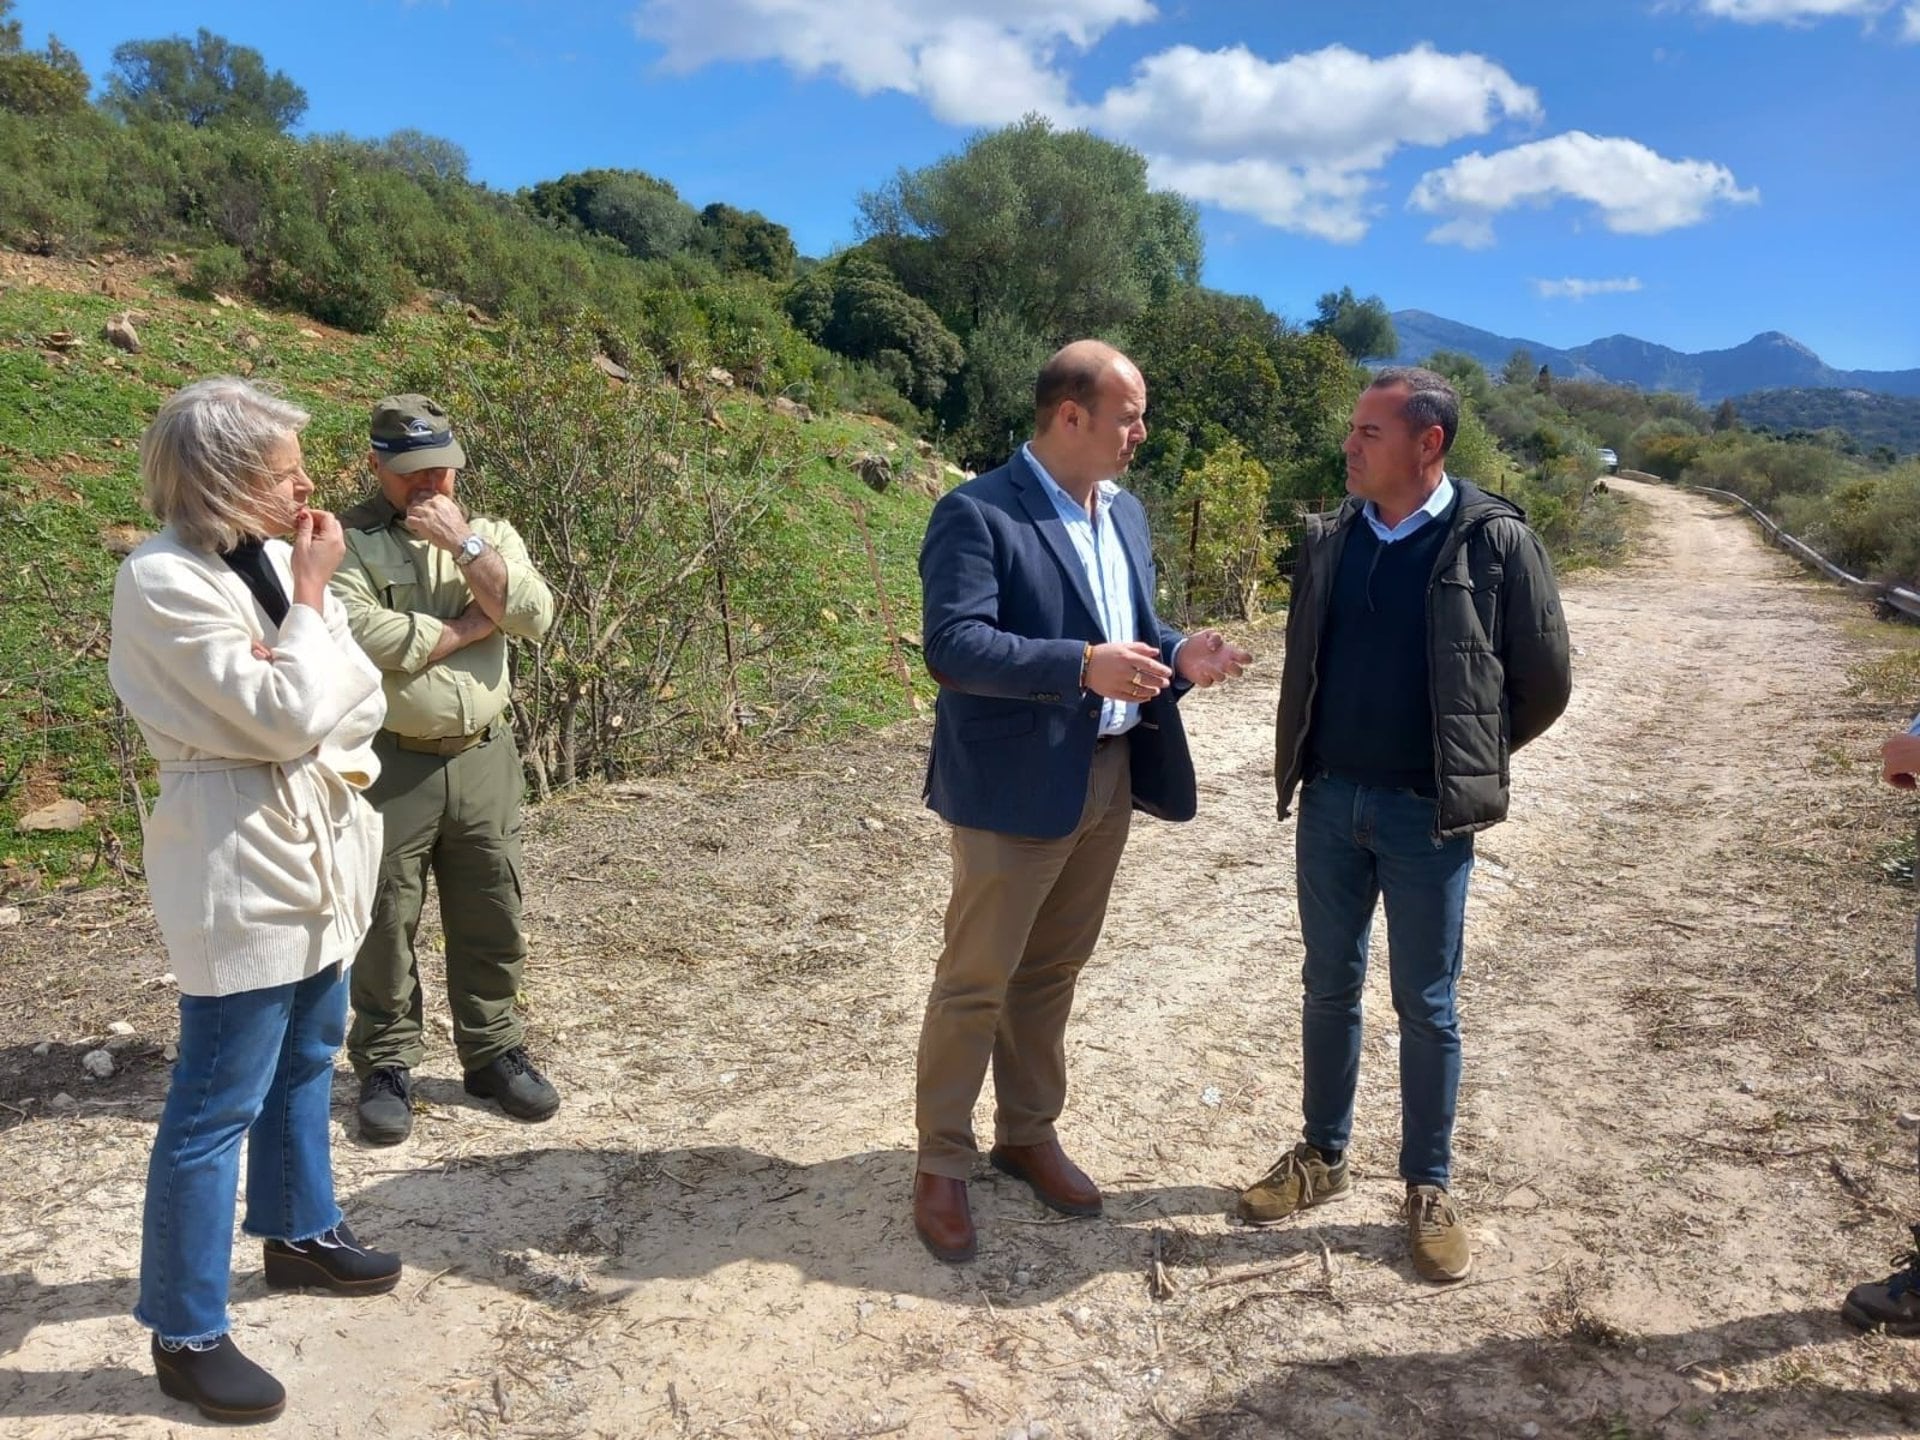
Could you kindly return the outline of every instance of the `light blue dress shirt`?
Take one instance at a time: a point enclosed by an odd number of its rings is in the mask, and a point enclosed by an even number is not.
[[[1098,482],[1093,515],[1058,484],[1028,446],[1023,446],[1023,456],[1038,476],[1062,521],[1083,567],[1106,641],[1125,644],[1138,638],[1129,562],[1109,510],[1120,489],[1112,480]],[[1138,724],[1139,707],[1134,703],[1103,698],[1099,735],[1109,736],[1123,733]]]
[[[1396,526],[1388,527],[1381,521],[1376,504],[1370,500],[1364,504],[1362,513],[1379,541],[1389,545],[1413,535],[1431,521],[1439,518],[1452,503],[1455,495],[1455,487],[1450,478],[1443,473],[1442,480],[1422,506],[1401,520]]]

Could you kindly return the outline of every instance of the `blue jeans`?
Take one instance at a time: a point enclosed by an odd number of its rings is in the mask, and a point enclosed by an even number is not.
[[[212,1340],[225,1333],[241,1139],[247,1139],[246,1234],[296,1242],[324,1234],[343,1218],[334,1198],[330,1154],[330,1101],[334,1057],[344,1038],[347,990],[343,967],[336,966],[298,983],[216,997],[182,995],[179,1051],[150,1160],[144,1215],[140,1293],[134,1317],[169,1342]]]
[[[1302,1035],[1304,1139],[1322,1150],[1345,1150],[1351,1135],[1362,1039],[1362,994],[1374,908],[1385,897],[1392,998],[1399,1019],[1402,1126],[1400,1173],[1410,1183],[1446,1186],[1449,1180],[1450,1146],[1462,1063],[1455,991],[1462,963],[1465,902],[1474,855],[1472,835],[1439,842],[1434,838],[1436,804],[1407,790],[1375,789],[1321,776],[1302,791],[1296,844],[1297,895],[1305,953]]]

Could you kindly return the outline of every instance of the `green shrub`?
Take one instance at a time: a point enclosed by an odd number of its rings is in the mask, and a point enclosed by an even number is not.
[[[249,276],[246,258],[236,246],[220,244],[209,247],[198,254],[193,261],[189,284],[194,293],[206,298],[218,293],[230,293],[242,287]]]

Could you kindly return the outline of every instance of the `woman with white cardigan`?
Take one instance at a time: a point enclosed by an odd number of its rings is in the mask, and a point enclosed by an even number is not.
[[[354,642],[328,582],[345,551],[338,520],[305,504],[312,491],[297,438],[309,415],[237,378],[190,384],[165,402],[140,444],[145,500],[165,528],[127,557],[115,581],[109,675],[159,764],[161,790],[146,827],[144,856],[154,909],[181,992],[179,1053],[149,1162],[137,1318],[153,1331],[152,1353],[160,1388],[220,1422],[271,1420],[285,1405],[284,1387],[234,1346],[226,1312],[241,1139],[248,1141],[245,1232],[263,1240],[266,1283],[363,1296],[391,1290],[401,1276],[399,1257],[361,1247],[334,1200],[330,1152],[330,1086],[347,1010],[346,972],[369,921],[382,845],[381,819],[361,795],[379,770],[370,742],[385,714],[379,673]]]

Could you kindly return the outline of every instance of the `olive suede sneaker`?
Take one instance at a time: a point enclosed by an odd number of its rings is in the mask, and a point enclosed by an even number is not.
[[[1287,1153],[1258,1181],[1242,1193],[1237,1206],[1238,1217],[1250,1225],[1274,1224],[1300,1211],[1341,1198],[1351,1192],[1349,1169],[1345,1156],[1330,1166],[1317,1149],[1303,1140]]]
[[[1409,1186],[1405,1206],[1409,1245],[1415,1270],[1423,1280],[1438,1283],[1454,1283],[1466,1278],[1473,1264],[1470,1237],[1456,1203],[1446,1190],[1437,1185]]]

